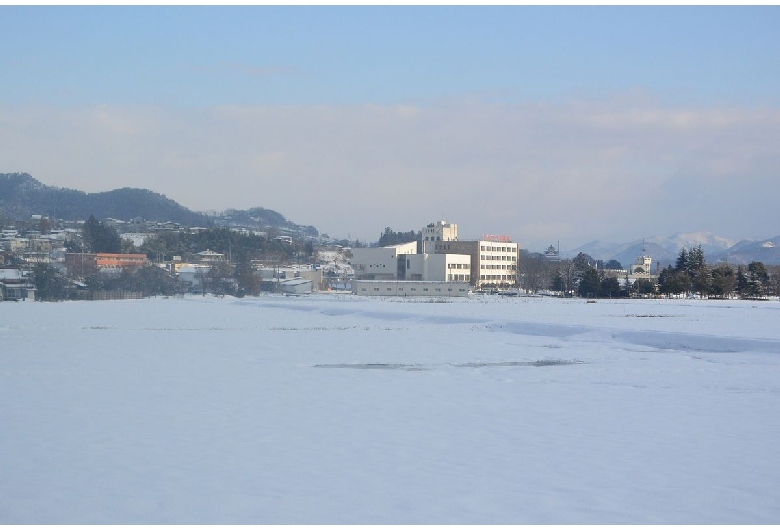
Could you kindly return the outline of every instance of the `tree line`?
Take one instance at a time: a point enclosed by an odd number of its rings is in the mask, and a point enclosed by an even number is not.
[[[418,252],[422,252],[422,231],[395,232],[390,227],[386,227],[380,236],[376,246],[381,247],[407,243],[415,241],[418,243]]]
[[[579,253],[575,258],[556,261],[551,261],[541,254],[521,251],[518,269],[518,282],[521,288],[532,293],[547,290],[558,292],[561,296],[600,297],[667,296],[694,295],[710,298],[726,298],[737,297],[749,299],[756,299],[780,295],[780,266],[766,266],[760,262],[734,266],[726,263],[708,264],[701,246],[688,249],[682,248],[674,266],[670,265],[660,271],[658,278],[640,278],[631,283],[626,282],[622,285],[615,273],[609,270],[622,268],[615,262],[603,264],[584,253]]]
[[[700,246],[688,250],[682,247],[674,266],[670,265],[660,272],[658,280],[658,290],[660,294],[668,295],[695,294],[702,297],[729,298],[734,296],[750,299],[758,299],[770,296],[780,295],[780,266],[768,267],[761,262],[751,262],[747,266],[739,265],[735,267],[726,263],[719,263],[712,266],[706,263],[704,253]]]

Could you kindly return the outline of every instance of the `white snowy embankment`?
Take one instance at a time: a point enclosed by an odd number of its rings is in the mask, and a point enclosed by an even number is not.
[[[614,301],[478,298],[441,303],[321,295],[302,297],[152,299],[136,301],[0,304],[0,523],[777,523],[780,519],[780,458],[780,305],[776,302]]]

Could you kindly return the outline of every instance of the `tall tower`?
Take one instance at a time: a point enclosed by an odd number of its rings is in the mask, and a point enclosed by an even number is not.
[[[640,274],[650,276],[651,272],[651,258],[647,255],[646,251],[645,242],[643,238],[642,255],[636,258],[635,264],[631,268],[631,274],[634,275]]]

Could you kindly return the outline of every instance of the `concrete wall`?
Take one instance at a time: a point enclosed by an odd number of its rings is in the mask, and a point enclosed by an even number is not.
[[[397,259],[399,255],[412,255],[416,254],[417,242],[411,242],[403,244],[385,247],[375,248],[358,248],[352,249],[352,257],[351,262],[352,266],[355,271],[355,277],[359,279],[363,278],[379,280],[388,280],[397,279],[398,269],[398,264]]]
[[[352,283],[352,293],[359,296],[384,296],[407,297],[468,297],[469,285],[464,282],[403,281],[386,281],[356,280]]]
[[[469,281],[464,276],[470,276],[470,270],[471,256],[462,254],[418,254],[406,257],[406,280],[425,281]]]

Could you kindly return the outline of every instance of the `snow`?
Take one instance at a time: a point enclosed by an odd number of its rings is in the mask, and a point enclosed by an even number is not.
[[[688,300],[597,301],[482,296],[436,303],[323,294],[304,297],[268,296],[242,299],[203,297],[94,302],[0,304],[0,524],[333,523],[661,523],[738,524],[779,522],[780,460],[777,456],[780,436],[780,303]]]

